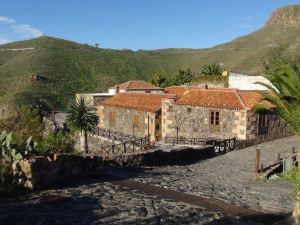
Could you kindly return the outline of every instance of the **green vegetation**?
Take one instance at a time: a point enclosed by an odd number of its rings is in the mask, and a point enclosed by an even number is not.
[[[299,119],[300,111],[300,74],[292,69],[288,66],[283,65],[278,67],[275,72],[270,72],[264,75],[271,83],[272,85],[267,84],[263,83],[258,83],[269,89],[270,93],[262,91],[259,92],[263,97],[263,99],[273,104],[277,108],[270,109],[265,105],[259,104],[253,109],[256,111],[266,111],[277,114],[293,129],[298,136],[300,136],[300,117]]]
[[[82,135],[83,133],[84,141],[84,149],[85,153],[88,153],[88,133],[92,133],[98,124],[98,120],[99,118],[96,112],[96,109],[91,102],[89,102],[83,98],[80,98],[80,99],[72,103],[70,107],[69,114],[67,118],[67,122],[70,127],[76,131],[81,133]]]
[[[189,84],[196,78],[195,73],[192,72],[190,68],[188,68],[184,70],[182,69],[177,70],[177,72],[168,79],[160,74],[155,76],[151,79],[151,83],[159,87],[163,87],[164,88],[170,86],[178,85]]]
[[[13,163],[26,157],[32,153],[33,152],[37,142],[33,142],[31,137],[28,138],[25,143],[19,145],[15,142],[13,137],[12,132],[8,133],[5,131],[3,131],[0,136],[0,191],[0,195],[5,194],[12,193],[17,187],[15,183],[14,184],[14,180],[12,172],[12,165]]]
[[[168,82],[167,78],[159,74],[157,75],[156,75],[151,79],[151,83],[156,86],[159,87],[160,87],[164,88],[168,86]]]
[[[270,66],[270,62],[261,62],[272,48],[276,46],[282,46],[289,51],[292,56],[298,55],[300,49],[299,40],[300,26],[289,26],[282,24],[270,24],[255,32],[236,39],[230,42],[207,49],[167,49],[147,51],[115,50],[98,48],[46,36],[30,40],[1,45],[0,49],[8,49],[34,47],[34,50],[14,51],[1,51],[0,58],[0,104],[14,101],[20,104],[28,103],[30,104],[45,100],[54,109],[66,109],[66,106],[76,93],[85,92],[100,92],[115,84],[132,79],[141,79],[150,81],[154,74],[159,74],[169,80],[178,69],[189,68],[198,75],[204,65],[216,62],[226,65],[226,70],[249,74],[258,74],[264,71],[266,63]],[[36,79],[36,75],[39,75],[42,79]]]
[[[223,71],[224,71],[224,69],[222,65],[215,63],[211,63],[213,64],[208,64],[203,66],[201,72],[202,75],[209,76],[221,76]]]
[[[21,107],[15,107],[14,112],[12,112],[12,116],[11,117],[4,120],[0,120],[0,131],[2,130],[6,130],[10,131],[14,133],[15,141],[19,144],[24,143],[30,135],[33,139],[37,141],[41,140],[42,136],[42,123],[41,118],[38,111],[32,108],[24,106]]]
[[[295,167],[293,170],[286,172],[282,174],[282,178],[290,182],[295,184],[296,186],[297,184],[297,190],[300,191],[300,174],[298,168]]]
[[[75,142],[71,134],[64,133],[60,131],[57,133],[52,133],[47,136],[44,138],[39,142],[38,143],[36,147],[36,152],[40,155],[46,155],[64,153],[74,153],[74,146]]]

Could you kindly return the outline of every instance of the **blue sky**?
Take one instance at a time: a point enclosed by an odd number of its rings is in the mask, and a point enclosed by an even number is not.
[[[276,8],[286,5],[300,3],[300,1],[289,0],[165,0],[1,0],[0,15],[0,43],[37,37],[43,34],[89,44],[99,43],[100,47],[121,49],[125,48],[134,50],[143,49],[154,49],[174,47],[179,48],[205,48],[229,41],[239,36],[245,35],[262,27],[271,14]]]

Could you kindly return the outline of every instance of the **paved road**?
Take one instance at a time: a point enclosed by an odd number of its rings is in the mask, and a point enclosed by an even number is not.
[[[143,168],[143,171],[127,170],[123,175],[128,177],[132,177],[134,180],[159,186],[170,189],[184,192],[200,196],[214,197],[223,201],[233,203],[240,206],[253,208],[253,209],[271,213],[287,213],[292,211],[292,198],[291,193],[293,189],[292,185],[280,179],[273,181],[257,181],[253,179],[253,173],[255,154],[256,149],[261,149],[261,160],[265,166],[276,160],[278,152],[282,155],[292,151],[293,145],[296,149],[300,149],[300,140],[295,137],[290,137],[270,142],[265,143],[240,150],[235,151],[193,164],[185,166],[174,166],[152,167]]]

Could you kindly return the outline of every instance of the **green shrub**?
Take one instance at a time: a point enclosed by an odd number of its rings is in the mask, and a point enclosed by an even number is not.
[[[300,191],[300,172],[298,168],[296,166],[293,170],[286,172],[282,174],[282,178],[288,181],[297,185],[297,189],[299,189]]]
[[[59,153],[73,153],[74,151],[74,146],[75,142],[71,135],[69,134],[64,134],[61,132],[56,133],[58,134],[50,134],[43,139],[42,141],[38,142],[36,149],[37,154],[42,155],[54,154]]]

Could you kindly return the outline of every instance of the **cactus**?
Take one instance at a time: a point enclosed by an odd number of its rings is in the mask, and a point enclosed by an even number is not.
[[[28,153],[33,151],[36,146],[37,143],[32,141],[32,137],[30,137],[26,140],[25,144],[25,148],[21,148],[17,146],[13,143],[13,139],[12,132],[8,133],[5,131],[3,131],[0,136],[1,149],[1,154],[4,161],[6,163],[10,164],[16,161],[18,161],[22,159],[28,155]]]

